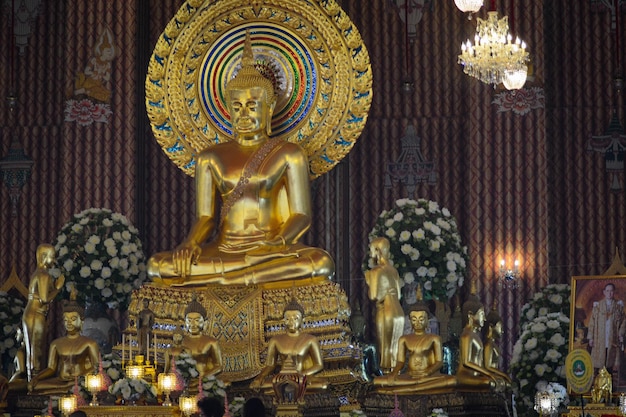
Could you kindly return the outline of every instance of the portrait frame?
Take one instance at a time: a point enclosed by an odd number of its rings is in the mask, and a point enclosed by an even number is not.
[[[599,309],[606,309],[606,307],[600,307],[600,304],[606,305],[604,291],[608,284],[613,284],[614,288],[612,305],[621,312],[619,323],[604,325],[612,329],[621,327],[626,333],[626,275],[593,275],[589,276],[573,276],[571,282],[569,351],[576,349],[584,349],[594,356],[589,341],[589,328],[593,313],[594,306]],[[626,368],[625,341],[620,342],[619,337],[612,343],[613,349],[611,354],[606,349],[604,354],[605,364],[613,376],[613,392],[626,392]],[[596,366],[599,360],[594,360],[594,369],[597,373]]]

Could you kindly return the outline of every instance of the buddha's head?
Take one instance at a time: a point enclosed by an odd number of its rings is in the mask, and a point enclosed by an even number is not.
[[[390,244],[388,239],[384,237],[377,237],[372,240],[369,245],[370,249],[370,254],[371,258],[376,259],[388,259],[390,251]]]
[[[283,314],[284,321],[286,329],[288,333],[294,333],[298,331],[301,327],[303,323],[304,312],[304,308],[299,304],[295,298],[292,298],[290,302],[285,306]]]
[[[81,305],[76,302],[75,297],[71,291],[70,296],[70,300],[65,302],[63,306],[63,323],[66,330],[69,335],[77,334],[82,330],[82,326],[84,317],[84,309]]]
[[[235,77],[226,84],[226,100],[234,133],[236,138],[243,141],[253,141],[262,137],[271,135],[271,120],[276,101],[274,85],[271,80],[264,76],[256,69],[249,32],[246,32],[241,68]]]
[[[416,302],[410,306],[409,313],[409,319],[411,323],[413,330],[417,332],[422,332],[428,327],[428,323],[430,314],[430,310],[427,303],[423,299],[423,295],[421,285],[418,284],[416,288]]]
[[[174,345],[178,346],[182,343],[184,336],[182,329],[181,330],[178,326],[177,328],[173,333],[172,337]]]
[[[41,244],[37,247],[36,254],[37,263],[39,267],[50,267],[54,264],[55,258],[55,250],[53,245],[49,244]]]
[[[485,318],[484,305],[480,302],[476,296],[472,294],[463,304],[462,310],[463,314],[463,318],[466,324],[471,323],[475,328],[480,329],[484,326],[485,322]]]
[[[188,332],[192,335],[198,335],[203,330],[204,326],[205,318],[207,314],[206,309],[197,301],[197,297],[195,293],[192,296],[192,301],[188,305],[185,311],[185,326]]]
[[[495,339],[499,339],[504,333],[502,320],[495,307],[486,315],[485,324],[488,330],[487,332],[487,336]]]

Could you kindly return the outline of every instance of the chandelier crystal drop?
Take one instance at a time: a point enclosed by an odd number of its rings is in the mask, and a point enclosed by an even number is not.
[[[469,18],[471,18],[471,13],[477,12],[483,5],[484,0],[454,0],[456,5],[458,9],[464,12],[470,13]]]
[[[468,40],[461,45],[461,53],[458,57],[458,63],[462,65],[464,73],[476,78],[485,83],[494,85],[494,87],[503,82],[503,78],[507,69],[512,73],[516,72],[521,76],[528,60],[528,54],[525,43],[518,38],[514,43],[509,32],[508,17],[504,16],[501,20],[496,11],[489,11],[487,20],[477,18],[477,32],[474,38],[474,45]]]

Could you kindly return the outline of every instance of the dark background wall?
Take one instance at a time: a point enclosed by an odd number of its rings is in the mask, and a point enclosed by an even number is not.
[[[615,172],[623,187],[612,192],[603,154],[586,150],[590,137],[604,134],[615,108],[623,122],[622,97],[615,94],[611,83],[617,71],[618,52],[624,55],[624,30],[618,18],[618,43],[611,27],[612,15],[605,2],[597,0],[495,1],[498,12],[508,14],[515,34],[527,41],[534,70],[523,95],[504,94],[507,100],[523,102],[528,92],[545,96],[538,107],[523,115],[500,109],[493,101],[504,92],[464,75],[457,61],[461,42],[474,36],[475,23],[457,10],[452,0],[433,0],[425,4],[415,37],[407,43],[405,26],[392,2],[385,0],[345,0],[340,3],[360,31],[370,55],[374,79],[374,97],[366,129],[349,155],[333,170],[312,183],[316,215],[306,242],[328,249],[338,263],[337,277],[355,306],[358,301],[370,313],[360,266],[366,252],[367,235],[379,213],[401,197],[422,197],[438,201],[455,215],[470,255],[469,279],[477,281],[480,298],[488,305],[498,297],[508,326],[505,350],[512,349],[519,308],[532,293],[547,284],[568,282],[573,275],[601,274],[608,268],[616,249],[626,249],[624,170]],[[106,207],[124,214],[140,229],[147,254],[172,247],[182,239],[193,221],[193,180],[171,163],[151,135],[144,107],[143,79],[151,51],[162,30],[183,2],[179,0],[73,0],[57,1],[43,0],[23,54],[14,54],[15,86],[19,103],[13,123],[5,100],[0,101],[0,157],[6,156],[14,134],[34,163],[30,179],[21,192],[17,216],[12,215],[8,188],[0,184],[0,283],[14,267],[25,284],[35,265],[35,248],[41,242],[54,242],[57,233],[71,215],[89,207]],[[64,121],[64,102],[77,74],[86,67],[103,26],[112,30],[118,50],[111,73],[111,121],[84,126]],[[435,162],[438,179],[435,185],[420,184],[412,196],[398,182],[384,188],[385,165],[398,158],[406,126],[415,126],[425,159]],[[4,8],[0,30],[0,95],[7,96],[11,84],[9,12]],[[506,294],[496,284],[497,265],[501,258],[522,260],[522,287]],[[402,89],[406,79],[415,87],[409,94]],[[477,15],[485,17],[490,1]]]

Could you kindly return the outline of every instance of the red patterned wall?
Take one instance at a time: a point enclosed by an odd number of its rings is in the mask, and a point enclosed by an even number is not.
[[[529,295],[549,282],[568,282],[570,275],[601,274],[610,262],[616,246],[623,250],[626,246],[624,191],[611,193],[602,154],[586,151],[589,137],[604,133],[615,102],[610,84],[616,69],[609,11],[593,9],[590,1],[515,2],[497,1],[498,10],[514,16],[515,32],[527,42],[535,70],[533,86],[545,89],[545,108],[535,109],[524,115],[498,111],[492,100],[501,92],[466,76],[456,61],[461,41],[473,36],[475,20],[468,21],[450,1],[432,1],[425,6],[415,39],[405,47],[404,24],[388,0],[343,1],[343,6],[359,29],[369,50],[374,75],[374,98],[366,129],[348,157],[328,174],[313,182],[313,199],[317,215],[306,242],[328,249],[338,264],[338,278],[355,304],[358,299],[368,316],[370,311],[360,268],[367,246],[367,235],[379,213],[407,194],[401,185],[384,188],[385,165],[400,156],[400,139],[409,123],[416,127],[425,159],[435,162],[438,178],[436,185],[419,184],[415,196],[436,200],[456,215],[471,257],[469,278],[478,281],[479,295],[489,307],[497,296],[512,307],[506,309],[508,337],[505,349],[510,350],[516,333],[517,312]],[[193,180],[182,173],[163,153],[144,124],[143,97],[141,47],[149,51],[183,0],[102,0],[86,2],[77,0],[64,2],[44,1],[24,55],[15,60],[19,105],[16,129],[10,126],[6,101],[0,101],[0,158],[7,153],[11,135],[16,131],[29,157],[35,161],[32,176],[22,192],[18,216],[12,218],[7,187],[0,185],[0,279],[7,277],[13,264],[24,282],[35,266],[34,252],[38,243],[50,241],[72,214],[91,206],[111,208],[138,222],[148,254],[175,246],[184,236],[192,223],[194,200]],[[119,50],[112,67],[112,115],[108,124],[98,123],[85,127],[63,121],[66,92],[91,58],[96,40],[103,26],[110,27]],[[503,256],[522,260],[523,286],[516,292],[500,293],[494,278],[497,262]],[[8,68],[10,39],[6,25],[0,23],[0,67]],[[7,95],[9,79],[7,71],[0,71],[0,94]],[[407,77],[415,86],[407,95],[401,87]]]

